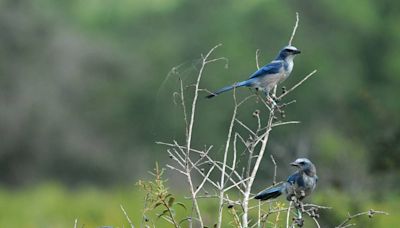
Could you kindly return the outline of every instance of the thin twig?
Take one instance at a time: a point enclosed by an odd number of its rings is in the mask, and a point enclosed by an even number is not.
[[[217,44],[219,45],[214,46],[206,55],[204,58],[202,55],[202,64],[198,74],[195,86],[194,96],[191,107],[190,120],[189,119],[188,133],[186,139],[186,145],[187,149],[186,152],[186,172],[188,173],[187,178],[192,196],[192,202],[198,217],[199,222],[201,227],[204,227],[200,209],[197,201],[195,191],[191,177],[190,172],[191,168],[189,167],[189,163],[191,143],[194,123],[195,114],[196,110],[196,106],[199,94],[199,89],[200,81],[202,77],[204,69],[207,64],[208,59],[215,49],[221,46],[221,44]],[[216,62],[219,59],[215,59]],[[190,226],[192,225],[191,223]]]
[[[180,92],[181,90],[180,96],[181,100],[181,104],[183,111],[185,126],[185,136],[188,137],[188,130],[187,125],[188,127],[188,121],[186,108],[184,96],[183,83],[182,79],[180,78],[179,77],[180,83]]]
[[[272,184],[273,186],[276,185],[276,181],[277,169],[277,164],[275,160],[273,155],[271,153],[270,157],[274,165],[274,171],[273,182]]]
[[[378,211],[371,209],[370,210],[363,212],[358,213],[353,215],[348,214],[348,217],[339,225],[335,227],[337,228],[341,228],[348,227],[353,225],[355,224],[346,224],[351,220],[357,217],[364,215],[368,215],[369,218],[371,218],[376,214],[381,214],[388,215],[390,214],[384,211]]]
[[[288,121],[284,122],[280,122],[272,124],[272,127],[275,127],[283,125],[292,124],[298,124],[302,122],[299,121]]]
[[[318,71],[316,70],[313,71],[305,77],[299,82],[291,88],[284,93],[280,95],[277,99],[279,100],[283,98],[285,96],[291,92],[303,83],[310,77],[316,73]]]
[[[244,210],[242,218],[243,227],[248,227],[248,203],[250,196],[250,194],[254,180],[259,168],[259,166],[263,157],[269,137],[269,134],[272,129],[272,123],[274,115],[275,107],[277,106],[273,105],[269,115],[269,117],[267,125],[267,129],[264,136],[262,140],[262,144],[258,154],[258,156],[252,170],[249,181],[248,182],[246,188],[246,190],[243,201],[243,206]]]
[[[290,201],[289,205],[287,209],[286,225],[286,228],[289,228],[290,223],[289,222],[290,215],[290,211],[293,201]]]
[[[221,183],[220,194],[219,209],[217,227],[220,228],[222,225],[222,220],[223,204],[223,200],[224,190],[223,192],[225,179],[225,173],[227,164],[227,158],[229,150],[231,140],[232,132],[236,117],[237,111],[236,89],[234,87],[233,96],[234,104],[234,108],[233,113],[228,132],[227,140],[226,142],[224,154],[222,167],[220,185]]]
[[[120,206],[120,207],[124,214],[127,220],[130,225],[131,228],[134,228],[134,226],[132,222],[127,213],[123,207],[121,203]]]
[[[292,34],[289,40],[288,46],[289,44],[289,46],[292,45],[292,42],[294,38],[295,34],[296,33],[299,21],[299,15],[297,11],[296,13],[296,22],[292,32]]]
[[[260,69],[259,60],[259,55],[260,51],[258,48],[256,51],[256,65],[257,69]]]
[[[208,172],[199,186],[198,185],[196,192],[195,190],[195,195],[199,194],[198,193],[202,188],[206,182],[209,178],[210,175],[213,170],[214,170],[215,166],[212,166]]]

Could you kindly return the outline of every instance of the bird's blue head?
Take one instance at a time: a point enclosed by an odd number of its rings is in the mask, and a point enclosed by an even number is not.
[[[305,172],[307,175],[312,176],[316,175],[316,169],[314,165],[309,159],[305,158],[299,158],[294,161],[295,162],[290,163],[290,165],[297,167],[301,172]]]
[[[294,56],[301,53],[301,51],[295,47],[293,46],[286,46],[280,51],[276,59],[279,60],[293,60]]]

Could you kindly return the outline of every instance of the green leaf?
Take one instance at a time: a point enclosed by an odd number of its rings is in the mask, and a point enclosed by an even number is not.
[[[160,214],[158,215],[158,219],[159,218],[165,215],[169,212],[167,208],[166,210],[165,210]]]
[[[154,209],[155,209],[159,206],[163,204],[160,202],[158,202],[158,204],[157,202],[153,208]]]
[[[171,207],[173,206],[175,199],[174,197],[170,197],[168,202],[168,206]]]
[[[186,206],[181,202],[176,202],[176,205],[178,205],[182,207],[186,210],[187,210]]]

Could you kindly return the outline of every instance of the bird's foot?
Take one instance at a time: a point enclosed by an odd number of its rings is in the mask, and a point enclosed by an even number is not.
[[[304,225],[304,219],[302,218],[293,218],[294,224],[298,226],[299,227],[303,227]]]

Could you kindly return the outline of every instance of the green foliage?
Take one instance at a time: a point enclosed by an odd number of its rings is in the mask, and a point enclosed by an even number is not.
[[[8,189],[0,189],[0,227],[53,228],[73,227],[74,221],[77,217],[79,226],[92,227],[98,227],[107,225],[117,227],[130,227],[118,205],[122,204],[135,226],[141,225],[142,214],[146,193],[135,187],[116,188],[105,190],[92,187],[81,188],[76,190],[66,189],[61,185],[49,183],[22,190]],[[343,192],[317,191],[310,201],[314,203],[332,206],[332,210],[320,210],[323,227],[332,227],[344,220],[348,212],[352,214],[356,212],[365,211],[371,208],[388,211],[390,216],[374,216],[371,220],[367,216],[358,218],[354,222],[360,226],[369,228],[378,227],[397,227],[400,214],[400,207],[398,203],[400,199],[399,195],[387,195],[384,199],[376,200],[366,198],[358,199],[351,195],[347,195]],[[201,202],[201,207],[210,208],[204,216],[208,218],[214,218],[215,212],[211,201],[205,201]],[[285,225],[285,213],[279,215],[275,214],[267,220],[278,221]],[[177,217],[182,217],[189,212],[179,206],[172,206],[176,209]],[[157,223],[157,227],[172,227],[169,223],[161,219]],[[273,207],[283,207],[287,204],[283,200],[276,203]],[[180,197],[181,192],[176,192],[176,201],[187,202]],[[232,215],[226,214],[225,217],[233,219]],[[305,224],[312,224],[311,220]],[[258,215],[254,214],[254,219]]]
[[[180,202],[177,202],[175,197],[170,193],[165,185],[166,180],[163,179],[164,169],[160,169],[158,163],[156,163],[156,166],[151,174],[155,179],[152,181],[144,181],[140,180],[137,184],[146,194],[145,201],[145,205],[143,214],[143,218],[146,223],[156,224],[158,218],[162,218],[170,223],[175,227],[180,227],[182,223],[186,221],[191,218],[177,219],[176,209],[178,206],[182,208],[186,211],[186,207],[184,203]],[[156,219],[151,219],[149,214],[156,215]]]

